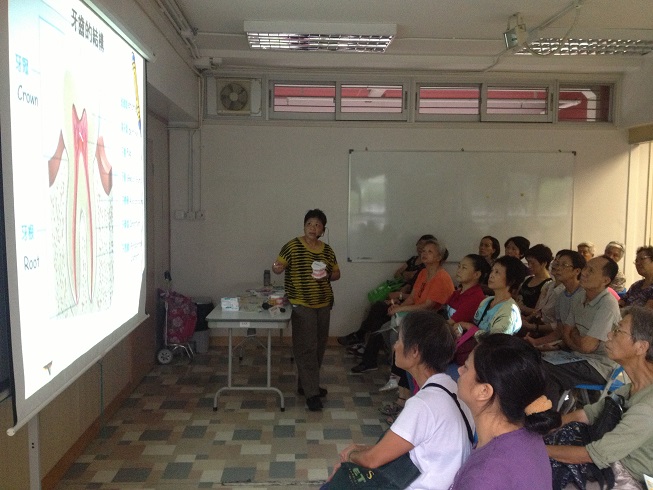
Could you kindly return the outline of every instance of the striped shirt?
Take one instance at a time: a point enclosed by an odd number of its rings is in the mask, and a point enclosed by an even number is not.
[[[332,272],[339,269],[335,254],[332,248],[327,244],[321,242],[318,250],[309,250],[302,236],[291,240],[283,246],[276,261],[286,266],[284,285],[287,297],[292,304],[305,306],[313,308],[318,308],[333,305],[333,293],[329,279],[318,281],[312,277],[312,263],[317,260],[326,264],[326,278],[330,277]]]

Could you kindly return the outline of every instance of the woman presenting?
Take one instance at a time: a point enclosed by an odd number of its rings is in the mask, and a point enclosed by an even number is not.
[[[319,387],[320,370],[328,339],[331,309],[333,304],[333,293],[330,282],[340,279],[340,272],[334,251],[330,246],[318,239],[323,236],[327,220],[326,215],[319,209],[308,210],[304,218],[304,236],[294,238],[284,245],[272,267],[272,271],[277,275],[285,271],[284,287],[288,298],[292,306],[292,331],[293,353],[298,371],[298,393],[306,396],[307,407],[312,411],[320,411],[323,407],[320,397],[327,395],[327,390]]]

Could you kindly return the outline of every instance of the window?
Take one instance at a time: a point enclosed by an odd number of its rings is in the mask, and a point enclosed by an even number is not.
[[[558,100],[558,120],[568,122],[610,122],[612,119],[611,112],[612,86],[608,85],[590,85],[586,86],[574,85],[560,85]]]
[[[272,94],[272,110],[273,114],[286,113],[301,113],[307,118],[308,114],[331,114],[327,119],[333,119],[335,112],[335,104],[336,88],[335,83],[328,84],[324,83],[323,84],[317,83],[313,84],[305,83],[274,83],[271,90]]]
[[[339,83],[330,84],[320,83],[273,83],[271,91],[272,99],[272,117],[302,119],[385,120],[406,119],[406,108],[403,85],[399,84],[383,85]]]
[[[478,121],[480,112],[480,96],[481,92],[480,85],[443,86],[431,85],[418,85],[418,95],[416,111],[416,120],[469,120]]]
[[[460,83],[450,82],[416,81],[410,77],[378,83],[365,80],[360,76],[356,80],[328,81],[269,81],[269,118],[274,119],[323,120],[397,121],[522,122],[554,123],[561,122],[613,122],[613,111],[614,83],[557,82],[554,78],[543,82],[518,82],[514,83],[470,81]]]
[[[406,120],[407,116],[403,85],[399,84],[378,85],[364,84],[353,84],[343,83],[339,85],[340,97],[340,111],[336,118],[346,120]]]
[[[384,86],[378,85],[347,85],[343,84],[341,87],[341,112],[347,112],[400,113],[403,111],[403,87],[399,85]]]
[[[518,86],[514,87],[495,85],[488,85],[485,91],[485,112],[482,119],[488,121],[510,121],[533,122],[551,122],[550,100],[551,88],[547,86],[541,87]]]

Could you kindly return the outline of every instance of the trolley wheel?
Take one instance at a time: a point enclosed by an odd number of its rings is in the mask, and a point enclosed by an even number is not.
[[[166,348],[163,348],[158,351],[157,356],[157,360],[160,364],[165,365],[169,364],[172,360],[173,359],[173,355],[172,351]]]

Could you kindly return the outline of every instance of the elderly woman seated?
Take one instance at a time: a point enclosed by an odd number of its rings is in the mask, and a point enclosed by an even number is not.
[[[616,481],[615,488],[644,488],[644,474],[651,474],[653,465],[653,311],[640,307],[624,309],[623,318],[609,335],[605,346],[609,357],[622,365],[631,382],[616,390],[615,393],[623,396],[625,400],[623,416],[615,428],[596,441],[583,446],[548,445],[547,450],[550,458],[566,464],[580,464],[593,463],[600,469],[611,467]],[[563,423],[576,422],[592,424],[602,412],[605,399],[563,416]]]
[[[653,308],[653,247],[649,246],[638,247],[634,263],[637,271],[644,279],[635,282],[631,286],[620,302],[620,306],[644,306],[649,308]]]
[[[456,400],[457,387],[455,382],[444,372],[454,352],[455,343],[449,327],[443,317],[432,311],[417,311],[407,314],[400,326],[398,339],[394,346],[396,364],[410,373],[422,389],[407,401],[405,407],[391,427],[375,445],[350,444],[340,454],[340,461],[334,471],[340,470],[341,463],[351,462],[368,469],[374,469],[403,457],[407,453],[412,463],[419,471],[419,475],[406,489],[448,489],[458,469],[470,454],[473,428],[471,414],[468,407]],[[335,483],[328,483],[322,488],[344,488]]]

